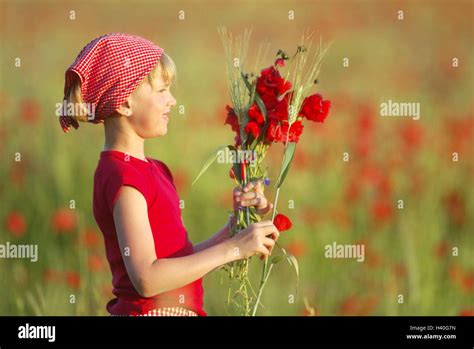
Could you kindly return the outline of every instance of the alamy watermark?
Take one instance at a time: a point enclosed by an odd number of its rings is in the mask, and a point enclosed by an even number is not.
[[[364,262],[365,258],[365,244],[338,244],[336,241],[331,244],[327,244],[325,247],[325,258],[330,258],[355,259],[359,262]]]
[[[46,339],[50,342],[55,342],[55,325],[48,326],[44,326],[30,325],[28,322],[24,325],[18,327],[18,339]]]
[[[31,262],[38,262],[38,245],[36,244],[22,245],[12,244],[8,241],[4,244],[0,244],[0,258],[9,259],[14,259],[18,258],[23,259],[30,259]]]
[[[66,116],[87,117],[88,122],[95,119],[96,107],[95,103],[88,103],[84,102],[80,103],[74,103],[68,102],[65,100],[61,103],[56,103],[56,116],[62,116],[62,115]]]
[[[419,120],[421,117],[421,108],[420,103],[416,102],[392,102],[392,100],[389,100],[380,104],[380,116],[393,116],[410,117],[414,120]]]
[[[250,165],[250,167],[254,167],[257,162],[257,152],[254,150],[243,150],[239,149],[235,150],[231,150],[227,149],[217,151],[217,163],[231,163],[229,164],[237,163],[241,163],[245,162],[245,163]]]

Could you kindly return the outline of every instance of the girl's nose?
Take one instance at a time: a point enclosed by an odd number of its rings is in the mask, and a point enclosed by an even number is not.
[[[170,104],[169,102],[170,106],[175,106],[176,104],[176,100],[173,95],[169,95],[171,96]]]

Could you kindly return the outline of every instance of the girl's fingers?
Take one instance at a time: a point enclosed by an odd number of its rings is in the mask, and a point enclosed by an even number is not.
[[[265,246],[266,247],[271,251],[271,250],[274,246],[275,245],[275,241],[273,239],[266,237],[265,237],[263,241],[263,243]]]
[[[277,231],[273,233],[273,234],[269,237],[275,241],[279,238],[280,234],[280,233],[277,229]]]
[[[248,183],[247,184],[244,188],[243,187],[244,192],[248,192],[255,188],[257,192],[262,192],[263,190],[263,188],[262,181],[252,181]]]
[[[245,193],[239,196],[236,196],[235,198],[237,202],[241,202],[242,207],[243,206],[255,206],[259,209],[263,209],[267,207],[268,207],[268,201],[266,197],[256,192],[248,192],[250,193]]]
[[[263,216],[264,215],[265,215],[270,212],[273,208],[273,204],[267,202],[267,203],[266,207],[262,208],[259,208],[258,211],[259,215]]]
[[[270,224],[262,226],[260,230],[259,228],[259,233],[264,236],[266,237],[269,235],[278,234],[278,230],[277,229],[272,222]]]
[[[270,252],[269,251],[265,246],[263,246],[257,250],[257,253],[261,253],[261,255],[260,259],[262,259],[263,261],[263,259],[268,257]]]

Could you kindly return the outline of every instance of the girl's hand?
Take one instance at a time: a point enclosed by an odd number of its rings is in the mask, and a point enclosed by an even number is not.
[[[267,220],[251,224],[228,240],[234,251],[234,256],[236,260],[248,258],[257,254],[261,254],[261,259],[266,258],[270,255],[276,241],[280,234],[277,229],[271,221]]]
[[[242,192],[239,187],[235,187],[233,193],[233,207],[235,211],[240,206],[244,207],[255,206],[259,215],[263,216],[270,212],[273,208],[273,204],[268,201],[263,192],[263,183],[260,181],[251,181],[244,187]]]

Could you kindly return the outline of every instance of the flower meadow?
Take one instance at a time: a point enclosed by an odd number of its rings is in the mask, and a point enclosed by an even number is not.
[[[103,239],[92,215],[92,178],[103,144],[103,126],[85,124],[80,130],[65,138],[55,115],[56,104],[62,101],[64,70],[88,39],[110,31],[132,32],[159,42],[177,63],[178,81],[172,89],[177,101],[166,137],[148,141],[146,155],[164,161],[171,168],[180,197],[183,220],[193,243],[204,240],[225,224],[232,207],[232,188],[251,180],[262,180],[266,196],[277,206],[270,215],[283,232],[269,261],[256,260],[219,269],[204,278],[204,306],[209,315],[242,315],[242,293],[234,294],[243,283],[254,285],[246,290],[249,302],[243,314],[316,316],[339,315],[474,315],[474,145],[472,19],[472,3],[436,1],[426,4],[361,1],[258,3],[175,2],[165,1],[150,9],[146,2],[124,3],[112,11],[106,3],[3,2],[1,6],[0,143],[0,315],[107,315],[104,304],[111,299],[111,274],[105,258]],[[203,174],[199,171],[220,145],[228,150],[256,150],[257,165],[216,160]],[[325,53],[317,72],[294,75],[300,58],[320,48]],[[236,55],[223,44],[222,25],[231,33],[244,33],[250,26],[253,34]],[[245,56],[236,91],[231,89],[233,58]],[[236,212],[240,228],[260,218],[250,209]],[[312,33],[312,46],[299,41],[307,33]]]

